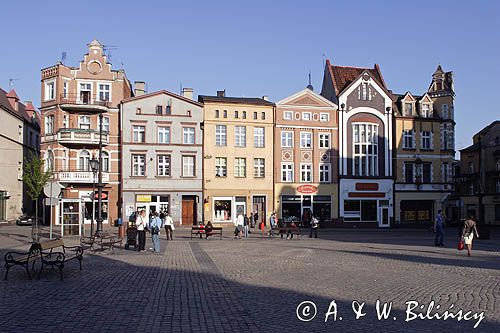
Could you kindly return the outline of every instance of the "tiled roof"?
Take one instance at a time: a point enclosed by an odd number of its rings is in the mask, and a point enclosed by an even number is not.
[[[262,105],[265,106],[273,106],[274,103],[265,100],[261,98],[227,97],[209,96],[199,95],[198,98],[199,102],[206,103],[204,102],[214,103],[218,103],[241,104]]]
[[[373,69],[356,67],[340,66],[332,65],[331,67],[335,89],[337,95],[339,94],[359,76],[365,70],[369,72],[371,76],[377,80],[386,90],[387,88],[379,70],[377,64]]]
[[[9,102],[8,97],[15,97],[19,98],[13,89],[8,93],[0,88],[0,105],[9,112],[14,115],[21,118],[37,127],[40,127],[40,116],[38,111],[34,107],[30,102],[27,106],[22,103],[18,102],[18,110],[16,111]],[[28,111],[35,111],[35,120],[33,123],[31,117]]]

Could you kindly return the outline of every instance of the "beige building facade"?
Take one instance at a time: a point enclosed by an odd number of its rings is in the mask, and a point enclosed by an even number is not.
[[[257,221],[266,223],[273,210],[273,190],[274,184],[273,180],[274,104],[263,98],[243,98],[225,97],[225,91],[219,91],[217,96],[199,96],[199,102],[203,103],[204,107],[203,190],[204,193],[203,208],[204,220],[217,224],[232,223],[239,214],[248,215],[257,213]]]
[[[72,67],[60,63],[41,70],[41,93],[42,131],[41,150],[47,166],[54,171],[54,179],[63,187],[60,202],[53,210],[51,223],[61,230],[63,235],[74,234],[81,234],[97,216],[97,196],[93,192],[97,177],[90,168],[90,160],[98,159],[100,118],[101,113],[103,128],[102,140],[103,150],[102,156],[103,184],[102,206],[104,225],[120,217],[121,202],[120,193],[119,116],[119,106],[120,101],[131,96],[131,86],[123,70],[113,70],[104,53],[103,45],[96,40],[88,44],[88,52],[78,66]]]
[[[278,217],[282,222],[301,221],[303,216],[315,216],[323,225],[338,217],[338,138],[337,105],[318,94],[314,93],[311,85],[309,87],[276,103],[275,124],[274,170],[275,186],[275,209]]]

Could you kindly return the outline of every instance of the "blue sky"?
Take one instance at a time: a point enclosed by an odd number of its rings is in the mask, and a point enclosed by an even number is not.
[[[123,66],[130,80],[146,80],[149,92],[163,88],[178,93],[180,85],[193,87],[196,94],[215,94],[216,90],[225,89],[230,96],[256,96],[269,95],[271,100],[277,101],[307,86],[307,74],[311,69],[314,89],[320,91],[323,71],[323,53],[333,64],[372,67],[374,63],[379,63],[387,85],[395,92],[410,91],[419,95],[427,89],[432,75],[439,62],[445,71],[454,70],[456,95],[457,149],[470,145],[472,135],[500,116],[500,108],[495,98],[500,90],[496,82],[500,74],[500,1],[223,1],[1,1],[3,46],[0,55],[0,87],[8,90],[9,78],[15,78],[14,86],[22,100],[33,100],[35,105],[40,105],[40,69],[56,63],[64,50],[67,54],[66,65],[76,65],[86,51],[86,44],[95,38],[108,45],[116,45],[117,49],[110,51],[114,69]]]

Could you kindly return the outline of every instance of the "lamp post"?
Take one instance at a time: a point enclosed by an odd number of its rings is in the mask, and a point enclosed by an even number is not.
[[[96,183],[95,182],[99,166],[99,160],[98,160],[94,158],[89,161],[90,167],[92,171],[93,175],[93,180],[92,201],[92,215],[91,224],[90,235],[91,237],[94,233],[94,228],[95,208],[95,187]]]
[[[96,233],[101,233],[102,231],[103,218],[102,217],[102,190],[103,186],[102,179],[102,144],[103,116],[102,109],[99,114],[99,149],[98,162],[99,160],[98,167],[98,182],[97,186],[98,192],[98,209],[97,228]]]

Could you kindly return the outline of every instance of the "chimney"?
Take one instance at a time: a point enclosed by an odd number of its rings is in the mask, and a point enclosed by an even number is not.
[[[33,105],[31,101],[26,101],[24,102],[25,106],[25,110],[31,119],[35,117],[35,110]]]
[[[183,88],[182,91],[182,96],[188,99],[193,100],[193,88]]]
[[[225,89],[223,90],[217,91],[217,97],[225,97]]]
[[[134,84],[134,96],[138,96],[143,95],[146,93],[146,86],[145,81],[135,81]]]
[[[14,89],[12,89],[6,96],[10,104],[15,111],[18,111],[18,104],[19,98],[16,93]]]
[[[268,95],[264,95],[263,97],[262,95],[262,99],[266,101],[269,101],[269,96]]]

